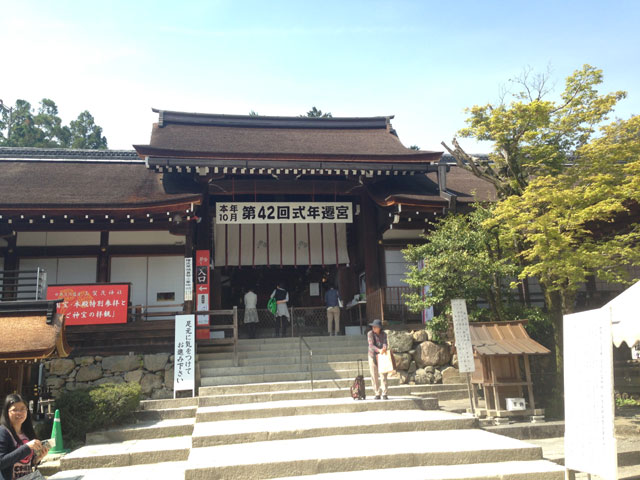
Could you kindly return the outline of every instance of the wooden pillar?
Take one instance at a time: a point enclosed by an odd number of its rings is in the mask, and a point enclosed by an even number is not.
[[[110,278],[109,257],[109,231],[100,231],[100,249],[98,257],[98,261],[97,280],[98,283],[105,283],[109,282]]]
[[[489,356],[489,369],[491,373],[492,386],[493,394],[494,405],[494,409],[496,413],[496,416],[498,416],[498,411],[500,408],[500,401],[499,392],[497,384],[498,383],[496,375],[495,368],[492,356]],[[489,407],[487,404],[487,411]]]
[[[361,207],[360,222],[363,224],[360,230],[361,236],[360,240],[364,251],[364,262],[366,285],[366,293],[368,295],[376,291],[381,287],[380,276],[377,216],[376,206],[367,194],[361,195]]]
[[[535,410],[535,404],[534,395],[531,376],[529,355],[524,354],[524,359],[525,373],[526,379],[530,406],[532,410]]]
[[[16,243],[17,245],[17,235],[15,234],[5,239],[8,243],[4,257],[4,271],[18,271],[18,257]],[[17,294],[17,277],[14,273],[7,276],[3,276],[3,289],[2,300],[12,300],[16,298]]]
[[[212,304],[211,309],[218,310],[222,308],[222,297],[221,293],[222,283],[222,268],[214,268],[211,273],[212,273],[211,280],[211,300]]]

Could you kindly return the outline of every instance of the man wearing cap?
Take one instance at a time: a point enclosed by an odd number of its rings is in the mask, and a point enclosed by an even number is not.
[[[376,400],[384,399],[388,399],[388,391],[387,372],[379,376],[377,360],[377,354],[386,354],[388,346],[387,335],[382,328],[382,321],[376,318],[370,325],[373,329],[368,332],[368,358],[373,386]]]

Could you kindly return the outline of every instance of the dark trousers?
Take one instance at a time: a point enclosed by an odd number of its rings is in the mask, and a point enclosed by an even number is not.
[[[276,317],[275,328],[275,335],[276,337],[280,336],[285,337],[289,321],[287,316],[278,316]],[[282,335],[280,335],[280,331],[282,328]]]
[[[256,338],[257,326],[259,324],[255,323],[248,323],[247,326],[249,337],[249,338],[254,339]]]

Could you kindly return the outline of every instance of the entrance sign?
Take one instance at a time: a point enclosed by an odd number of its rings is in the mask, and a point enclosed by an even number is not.
[[[193,259],[190,257],[185,257],[185,264],[184,277],[185,281],[184,292],[184,301],[193,301]]]
[[[176,315],[175,320],[174,375],[174,399],[177,391],[191,390],[193,397],[195,393],[195,315]]]
[[[47,300],[64,299],[57,307],[58,313],[65,315],[65,325],[86,325],[127,323],[127,319],[129,295],[129,284],[87,284],[83,285],[50,285],[47,289]]]
[[[451,302],[456,349],[458,360],[459,372],[464,373],[471,373],[475,372],[475,363],[473,353],[473,348],[471,340],[466,303],[465,299],[452,299]]]
[[[216,202],[215,220],[216,224],[265,224],[272,223],[276,224],[297,223],[353,223],[353,211],[352,202]]]
[[[617,452],[614,428],[613,365],[612,332],[610,313],[603,308],[564,316],[563,326],[564,332],[564,389],[565,411],[565,465],[568,469],[580,471],[599,476],[606,480],[615,480],[617,476]]]
[[[210,254],[209,250],[196,250],[196,295],[197,299],[196,306],[196,311],[207,311],[211,308],[209,306],[210,290],[210,272],[209,268],[210,262]],[[197,315],[197,326],[210,326],[210,319],[209,315]],[[209,329],[198,329],[196,336],[199,339],[209,339]]]

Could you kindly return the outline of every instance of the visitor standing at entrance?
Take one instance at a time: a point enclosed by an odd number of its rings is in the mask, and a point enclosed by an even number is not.
[[[325,294],[325,303],[327,307],[327,314],[328,330],[329,336],[338,335],[340,331],[340,298],[339,293],[335,287],[331,286],[329,290]],[[333,330],[333,326],[335,323],[335,330]]]
[[[257,326],[259,321],[257,309],[257,296],[254,292],[252,288],[249,288],[244,296],[244,304],[245,308],[244,317],[244,322],[247,326],[249,331],[250,338],[255,339],[256,335]]]
[[[368,357],[372,381],[376,400],[378,400],[382,397],[384,400],[388,400],[388,384],[387,379],[388,373],[379,374],[377,360],[377,354],[386,354],[388,346],[387,334],[382,329],[382,321],[376,318],[370,325],[373,329],[368,332]]]
[[[273,292],[270,297],[275,299],[277,304],[275,334],[276,337],[280,336],[285,337],[289,320],[289,313],[287,304],[289,300],[289,295],[287,291],[279,281],[276,288]],[[280,334],[282,330],[282,336]]]

